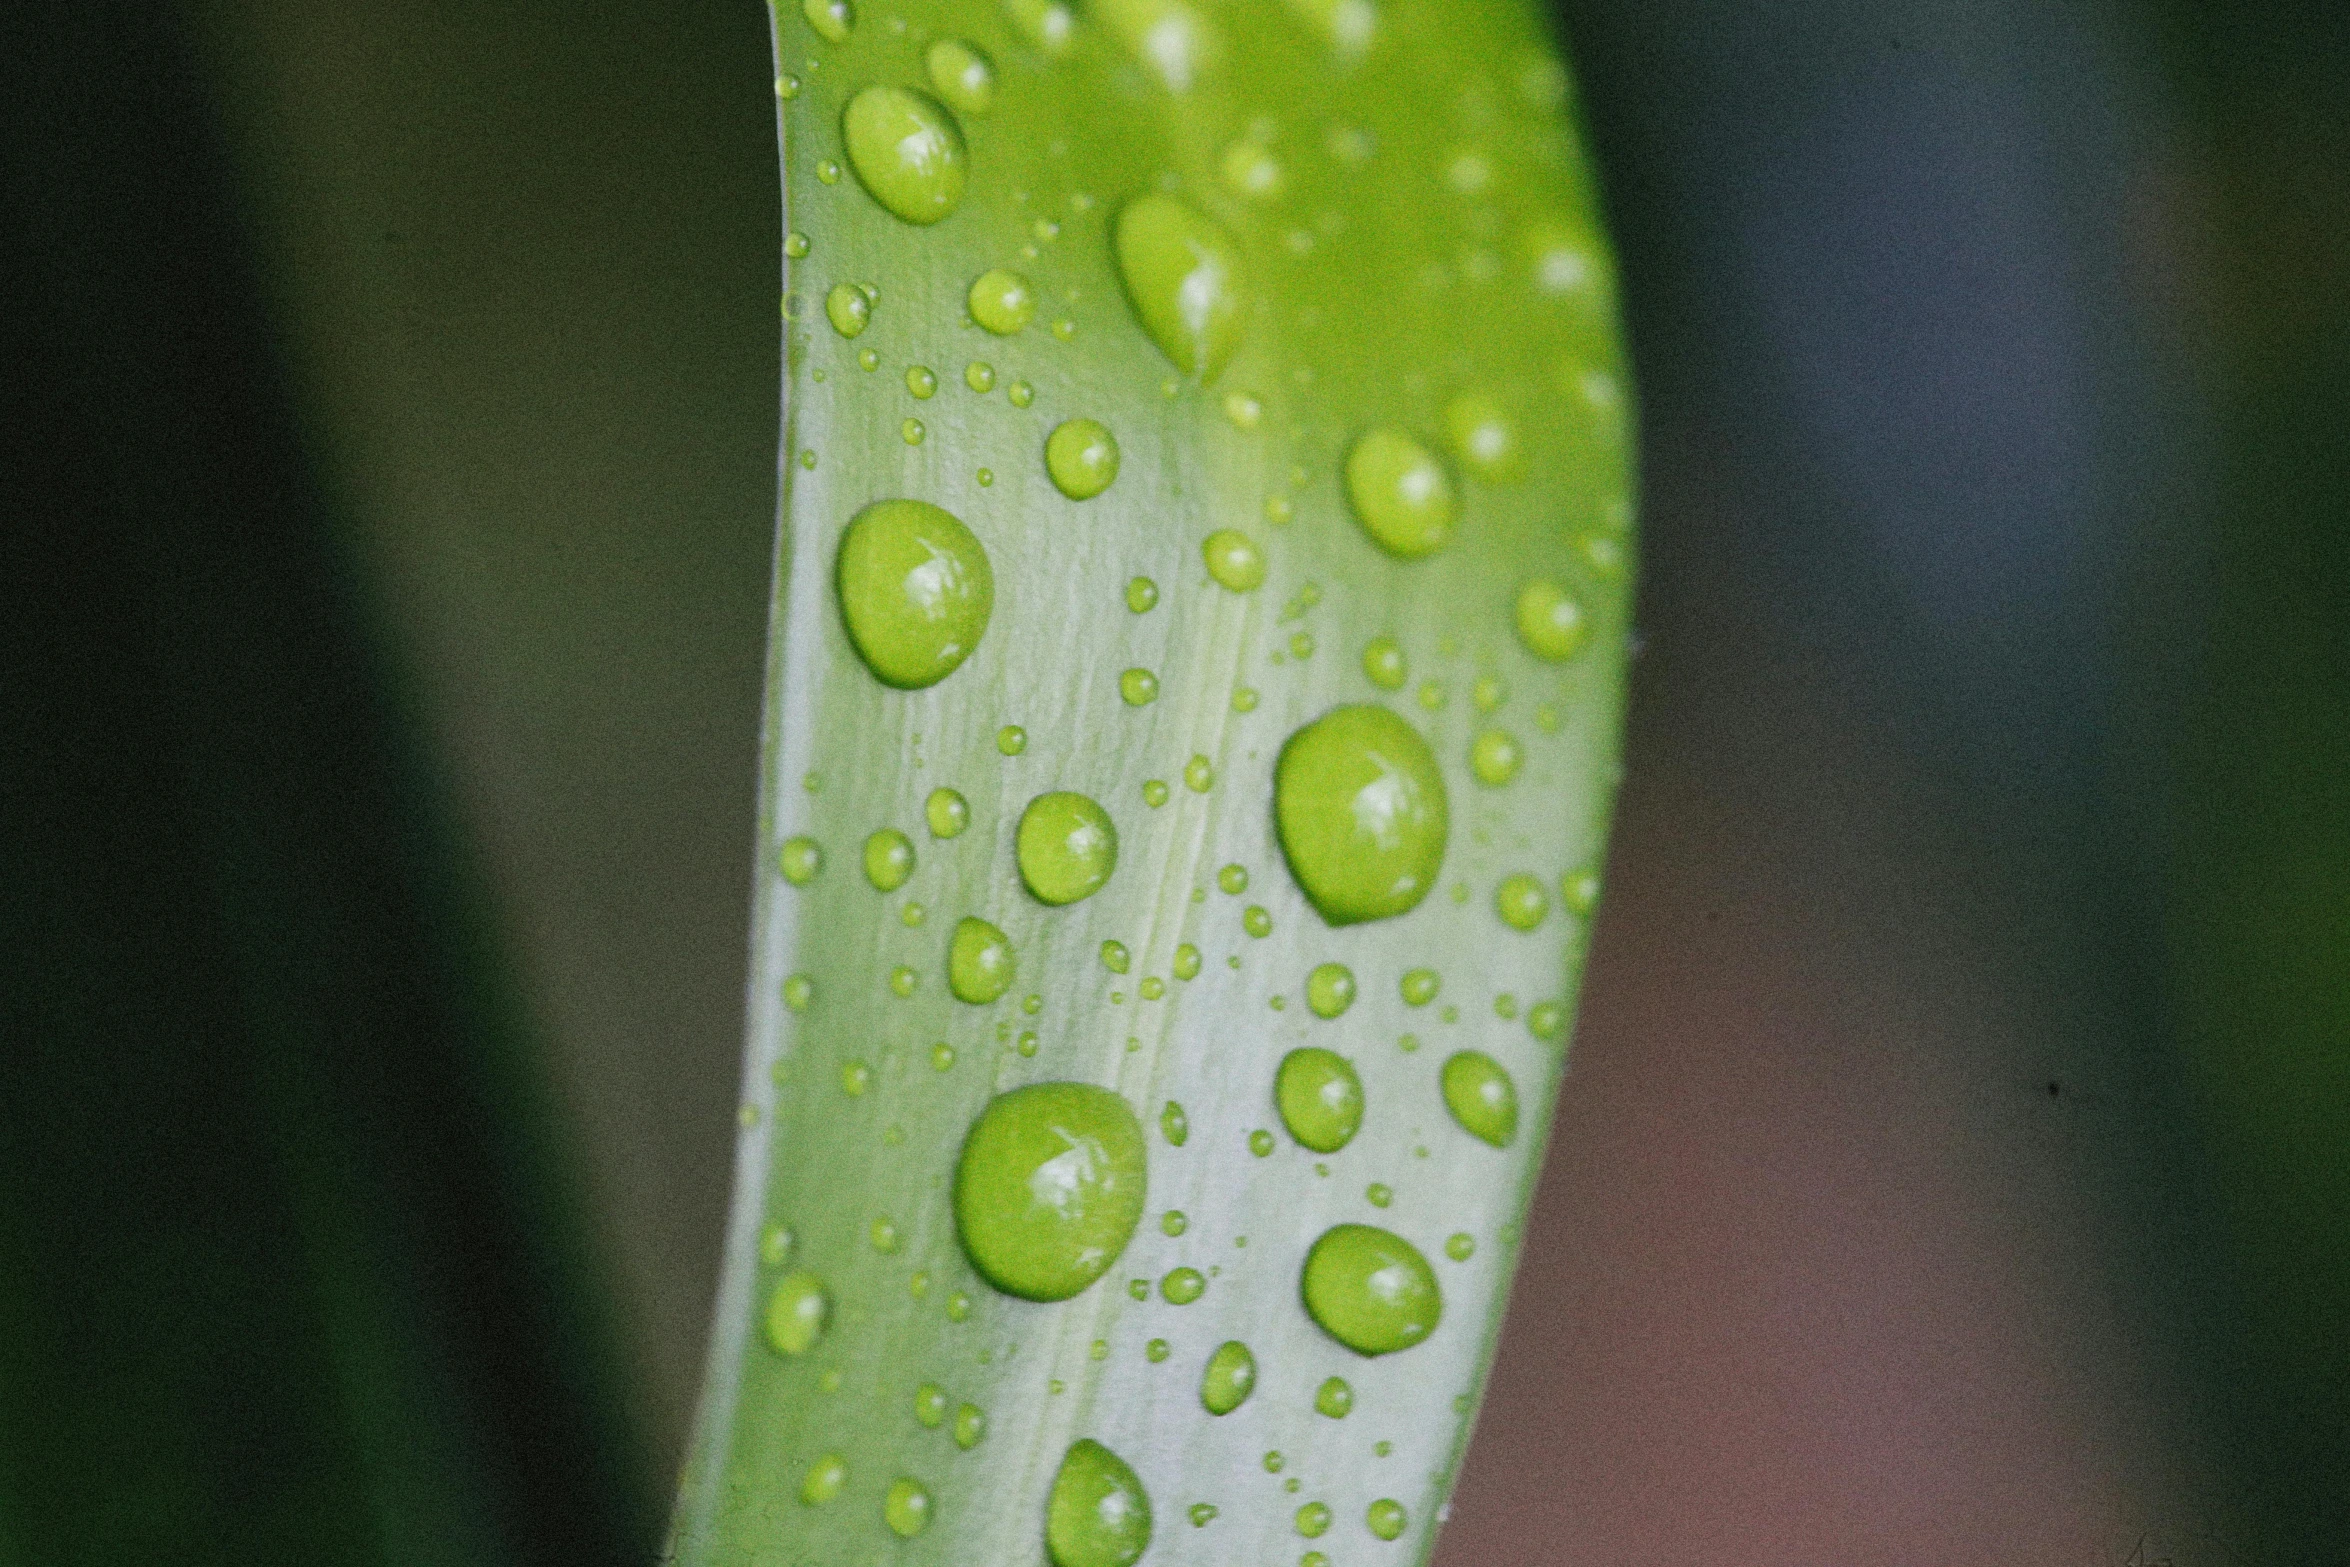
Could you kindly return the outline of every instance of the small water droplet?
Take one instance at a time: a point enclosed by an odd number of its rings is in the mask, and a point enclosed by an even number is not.
[[[1054,1567],[1130,1567],[1144,1554],[1151,1537],[1151,1505],[1142,1483],[1128,1464],[1099,1442],[1083,1438],[1070,1446],[1057,1472],[1047,1504],[1046,1542]]]
[[[1441,1071],[1442,1096],[1455,1121],[1472,1135],[1497,1148],[1508,1146],[1515,1133],[1518,1110],[1514,1084],[1506,1069],[1489,1055],[1476,1051],[1460,1051],[1448,1058]]]
[[[892,969],[888,978],[888,985],[892,992],[901,998],[911,997],[919,986],[919,975],[911,966],[899,965]]]
[[[836,285],[828,292],[825,307],[827,317],[837,333],[844,338],[853,338],[861,334],[870,323],[872,306],[866,295],[853,284],[843,283]]]
[[[1006,336],[1018,333],[1033,319],[1036,306],[1034,290],[1024,275],[1002,269],[993,269],[980,275],[972,284],[967,295],[967,308],[975,321],[992,334]]]
[[[968,1295],[958,1290],[950,1293],[945,1304],[945,1314],[950,1321],[960,1323],[968,1318],[972,1306]]]
[[[1389,1353],[1420,1343],[1436,1328],[1441,1316],[1441,1291],[1425,1259],[1409,1242],[1387,1230],[1368,1225],[1342,1224],[1327,1230],[1311,1247],[1302,1272],[1302,1292],[1309,1314],[1333,1338],[1367,1357]]]
[[[1381,706],[1338,706],[1290,736],[1276,764],[1275,813],[1279,839],[1292,874],[1325,920],[1337,926],[1390,917],[1417,907],[1437,879],[1448,836],[1448,808],[1442,778],[1427,744],[1411,726]]]
[[[942,787],[932,790],[925,803],[925,817],[931,836],[940,839],[951,839],[960,835],[968,826],[970,814],[968,803],[962,795],[952,788]]]
[[[1443,412],[1446,438],[1457,460],[1474,477],[1493,483],[1510,482],[1523,476],[1525,453],[1514,423],[1499,402],[1485,395],[1465,394],[1454,398]]]
[[[1159,680],[1153,672],[1142,668],[1131,668],[1121,674],[1119,681],[1120,695],[1128,706],[1146,706],[1155,700],[1159,691]]]
[[[837,558],[836,585],[846,628],[862,659],[882,682],[901,689],[918,689],[937,683],[960,666],[984,635],[992,610],[994,578],[986,550],[962,522],[941,508],[914,499],[876,501],[858,512],[844,531]]]
[[[1186,786],[1195,793],[1204,793],[1213,787],[1215,774],[1213,765],[1207,756],[1195,753],[1185,765],[1183,776]]]
[[[1534,1038],[1547,1042],[1555,1041],[1564,1031],[1565,1014],[1563,1006],[1556,1001],[1544,1001],[1535,1004],[1527,1010],[1527,1024],[1529,1032]]]
[[[1523,751],[1517,739],[1506,730],[1488,729],[1477,735],[1471,746],[1471,769],[1479,782],[1489,787],[1504,787],[1515,777],[1523,762]]]
[[[1357,988],[1354,976],[1348,968],[1336,962],[1326,962],[1315,967],[1309,974],[1306,986],[1306,998],[1309,1010],[1322,1019],[1335,1019],[1348,1010],[1354,1002]]]
[[[1298,1533],[1305,1538],[1317,1538],[1328,1530],[1332,1517],[1330,1508],[1319,1500],[1304,1504],[1298,1509],[1295,1518],[1295,1526]]]
[[[1046,444],[1045,460],[1048,474],[1057,489],[1072,500],[1086,500],[1099,495],[1115,481],[1121,459],[1118,446],[1110,431],[1096,420],[1081,418],[1064,421],[1051,432]]]
[[[905,382],[911,395],[920,400],[927,400],[935,395],[938,384],[936,374],[926,367],[918,365],[907,368]]]
[[[1016,1052],[1024,1058],[1032,1058],[1037,1054],[1039,1047],[1039,1036],[1032,1031],[1021,1031],[1015,1046]]]
[[[1466,1262],[1474,1255],[1475,1247],[1474,1238],[1466,1232],[1456,1232],[1448,1237],[1444,1247],[1447,1257],[1457,1262]]]
[[[779,1222],[771,1222],[763,1228],[760,1238],[760,1256],[763,1264],[772,1267],[781,1265],[788,1259],[797,1239],[791,1228]]]
[[[791,259],[803,259],[809,254],[811,247],[809,239],[805,234],[795,230],[788,233],[784,242],[784,254]]]
[[[909,417],[901,424],[901,437],[907,445],[920,445],[926,437],[926,427],[921,420]]]
[[[1585,619],[1581,606],[1566,589],[1550,579],[1538,578],[1525,582],[1516,601],[1515,622],[1520,640],[1533,655],[1550,662],[1562,662],[1572,657],[1585,640]]]
[[[1025,751],[1028,737],[1024,729],[1017,725],[1007,725],[997,731],[996,744],[999,753],[1007,757],[1018,756]]]
[[[843,112],[843,138],[850,164],[868,193],[886,210],[907,223],[928,225],[947,217],[959,204],[965,190],[968,160],[963,134],[951,111],[934,98],[917,90],[876,84],[860,89]]]
[[[862,1097],[870,1088],[873,1076],[871,1066],[860,1060],[853,1060],[843,1064],[841,1071],[841,1084],[844,1093],[850,1097]]]
[[[1495,902],[1496,911],[1507,924],[1520,931],[1531,931],[1542,924],[1549,910],[1548,896],[1540,881],[1530,874],[1518,873],[1504,878],[1496,887]]]
[[[1201,956],[1195,944],[1183,943],[1176,948],[1171,964],[1171,971],[1176,979],[1188,981],[1197,977],[1201,967]]]
[[[1600,879],[1596,872],[1585,869],[1567,872],[1561,879],[1561,893],[1564,906],[1578,915],[1588,915],[1594,910],[1599,899],[1601,888]]]
[[[1344,1147],[1353,1137],[1361,1124],[1365,1102],[1361,1082],[1352,1064],[1334,1052],[1313,1046],[1290,1051],[1282,1060],[1276,1073],[1275,1100],[1285,1126],[1298,1143],[1316,1152],[1329,1153]]]
[[[1408,1513],[1402,1503],[1392,1499],[1382,1498],[1372,1502],[1367,1510],[1366,1523],[1372,1534],[1383,1541],[1393,1541],[1402,1535],[1408,1525]]]
[[[802,88],[801,80],[796,74],[786,73],[777,77],[775,83],[775,90],[778,97],[787,101],[796,99]]]
[[[826,41],[837,45],[847,41],[854,29],[856,16],[851,0],[803,0],[802,9],[804,17],[817,34]]]
[[[934,1071],[943,1073],[951,1070],[957,1058],[956,1053],[951,1045],[944,1042],[938,1042],[933,1045],[931,1052],[931,1061]]]
[[[1265,581],[1267,565],[1263,552],[1253,539],[1237,529],[1220,529],[1210,534],[1203,543],[1202,552],[1206,567],[1212,579],[1230,592],[1243,593],[1254,590]]]
[[[1204,1527],[1218,1517],[1218,1510],[1214,1505],[1202,1502],[1193,1504],[1189,1510],[1189,1517],[1194,1527]]]
[[[819,161],[816,167],[816,173],[820,183],[830,186],[838,183],[842,173],[840,165],[834,160],[828,158]]]
[[[876,889],[885,893],[896,890],[908,880],[915,867],[914,847],[906,835],[891,827],[874,832],[866,841],[863,851],[863,865],[868,880]]]
[[[1259,398],[1243,391],[1235,390],[1227,393],[1222,400],[1222,408],[1228,420],[1238,429],[1246,430],[1255,429],[1262,419],[1263,405]]]
[[[967,364],[964,374],[965,383],[973,392],[984,395],[992,390],[996,382],[996,373],[992,365],[982,361],[973,361]]]
[[[945,1423],[949,1402],[947,1393],[935,1383],[924,1382],[915,1390],[913,1406],[915,1418],[925,1428],[936,1429]]]
[[[844,1459],[838,1453],[828,1453],[814,1461],[804,1475],[799,1497],[804,1506],[818,1506],[835,1499],[845,1486],[849,1474]]]
[[[957,999],[975,1005],[996,1001],[1010,986],[1016,973],[1013,947],[1000,929],[976,917],[966,916],[958,922],[951,940],[948,965],[949,987]]]
[[[1211,1415],[1221,1416],[1230,1413],[1246,1401],[1254,1390],[1257,1373],[1255,1358],[1247,1346],[1237,1339],[1222,1343],[1211,1355],[1204,1368],[1200,1392],[1201,1403]],[[1278,1462],[1268,1462],[1268,1468],[1278,1468]]]
[[[1162,1338],[1153,1338],[1146,1344],[1145,1351],[1146,1360],[1153,1364],[1163,1363],[1171,1355],[1171,1347],[1168,1341]]]
[[[1217,884],[1224,893],[1238,895],[1246,890],[1249,880],[1246,868],[1234,862],[1221,867],[1216,876]]]
[[[1424,1006],[1435,999],[1440,989],[1440,977],[1433,969],[1416,968],[1406,972],[1401,979],[1399,988],[1402,998],[1407,1005],[1414,1007]]]
[[[1125,592],[1125,601],[1130,611],[1136,614],[1146,613],[1156,606],[1160,595],[1157,585],[1150,577],[1138,576],[1130,579]]]
[[[1033,387],[1024,380],[1015,379],[1009,386],[1007,395],[1013,406],[1022,409],[1029,407],[1033,401],[1034,395]]]
[[[1285,1464],[1284,1455],[1277,1450],[1266,1452],[1262,1460],[1262,1467],[1269,1473],[1277,1474],[1282,1470]]]
[[[1275,1150],[1276,1140],[1270,1131],[1263,1129],[1257,1129],[1250,1132],[1247,1143],[1252,1154],[1260,1158],[1270,1156]]]
[[[877,371],[880,361],[878,350],[869,347],[859,351],[857,358],[860,368],[868,372]]]
[[[1439,459],[1418,441],[1398,428],[1384,427],[1367,432],[1354,443],[1345,460],[1345,489],[1355,517],[1380,547],[1400,559],[1415,560],[1435,553],[1449,541],[1458,512],[1452,480]]]
[[[892,1482],[884,1501],[884,1519],[891,1531],[901,1538],[911,1539],[922,1533],[928,1526],[931,1518],[932,1502],[928,1490],[913,1478],[901,1477]]]
[[[1115,223],[1114,246],[1125,294],[1149,337],[1178,369],[1204,382],[1213,380],[1238,348],[1247,316],[1248,288],[1241,250],[1220,225],[1170,195],[1154,193],[1132,200],[1120,212]]]
[[[797,836],[785,841],[779,850],[779,868],[786,881],[795,886],[807,885],[821,871],[823,855],[820,845],[811,837]]]
[[[952,1430],[953,1440],[959,1449],[967,1451],[975,1447],[984,1437],[986,1429],[986,1417],[978,1407],[967,1402],[960,1405],[955,1414]]]
[[[1243,912],[1242,923],[1244,931],[1253,938],[1263,938],[1269,936],[1273,929],[1273,921],[1269,911],[1259,905],[1251,905]]]
[[[926,71],[937,97],[964,115],[984,115],[992,105],[996,74],[988,57],[974,46],[956,38],[942,38],[932,42],[925,54]]]
[[[1167,1302],[1174,1305],[1187,1305],[1199,1299],[1206,1286],[1206,1278],[1197,1270],[1187,1266],[1171,1269],[1160,1281],[1160,1293]]]
[[[1381,690],[1400,690],[1408,678],[1407,662],[1400,646],[1392,637],[1382,636],[1373,639],[1365,646],[1362,663],[1366,677]]]
[[[1153,779],[1145,782],[1141,792],[1146,805],[1154,809],[1165,806],[1171,796],[1169,786],[1162,780]]]
[[[761,1321],[766,1342],[776,1353],[789,1357],[801,1356],[814,1347],[825,1331],[831,1316],[831,1298],[820,1278],[812,1271],[802,1270],[790,1273],[775,1284]]]
[[[1000,1291],[1031,1301],[1063,1301],[1086,1289],[1108,1269],[1127,1246],[1143,1212],[1146,1164],[1142,1130],[1127,1102],[1115,1092],[1079,1083],[1053,1081],[1013,1090],[993,1098],[970,1129],[957,1163],[953,1200],[958,1232],[976,1270]]]
[[[1255,140],[1244,138],[1229,144],[1221,160],[1220,167],[1224,182],[1233,193],[1249,200],[1270,202],[1279,198],[1285,183],[1283,171],[1279,162],[1268,148]]]
[[[1077,18],[1071,8],[1061,0],[1003,0],[1003,8],[1017,30],[1028,43],[1049,58],[1057,59],[1066,54],[1074,42]]]
[[[1023,882],[1037,900],[1056,907],[1074,903],[1092,895],[1105,884],[1115,869],[1118,851],[1117,831],[1106,811],[1091,798],[1074,792],[1056,791],[1034,797],[1023,812],[1016,836],[1016,859]]]
[[[874,1218],[869,1229],[869,1240],[874,1250],[885,1255],[893,1254],[898,1250],[900,1242],[899,1232],[895,1223],[885,1216]]]

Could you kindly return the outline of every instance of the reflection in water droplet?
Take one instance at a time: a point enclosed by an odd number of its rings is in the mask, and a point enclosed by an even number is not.
[[[1399,988],[1402,998],[1407,1005],[1415,1007],[1423,1006],[1434,1000],[1440,989],[1440,977],[1435,970],[1425,968],[1416,968],[1406,972],[1402,977]]]
[[[1246,1401],[1254,1389],[1257,1371],[1255,1359],[1245,1344],[1233,1339],[1222,1344],[1212,1353],[1204,1369],[1200,1393],[1201,1402],[1210,1414],[1220,1416],[1230,1413]]]
[[[948,1398],[944,1390],[934,1383],[926,1382],[916,1388],[913,1404],[915,1418],[922,1427],[936,1429],[945,1422],[948,1404]]]
[[[904,377],[909,393],[919,400],[926,400],[934,396],[937,389],[937,376],[925,366],[910,366]]]
[[[1316,1152],[1330,1153],[1346,1146],[1361,1125],[1365,1101],[1360,1079],[1351,1063],[1334,1052],[1316,1047],[1305,1047],[1290,1051],[1282,1060],[1276,1074],[1275,1099],[1283,1121],[1295,1141]]]
[[[958,1232],[975,1269],[1000,1291],[1036,1302],[1069,1299],[1096,1281],[1126,1247],[1140,1219],[1145,1195],[1146,1163],[1142,1130],[1126,1100],[1111,1091],[1076,1082],[1033,1084],[995,1097],[972,1125],[957,1163],[953,1200]]]
[[[975,1447],[984,1437],[987,1423],[984,1413],[975,1405],[966,1402],[958,1408],[954,1420],[952,1435],[958,1448],[967,1451]]]
[[[1026,277],[1008,270],[994,269],[979,276],[969,288],[967,306],[974,320],[987,331],[999,336],[1008,336],[1021,331],[1033,317],[1037,305],[1034,292]]]
[[[1195,793],[1205,793],[1213,786],[1215,774],[1213,765],[1205,755],[1194,754],[1185,765],[1183,776],[1186,786]]]
[[[1256,1129],[1251,1132],[1247,1140],[1251,1153],[1260,1158],[1270,1156],[1275,1150],[1276,1140],[1270,1130]]]
[[[1317,1538],[1328,1530],[1331,1520],[1331,1511],[1327,1505],[1315,1500],[1300,1507],[1295,1516],[1295,1528],[1300,1535],[1309,1538]]]
[[[1425,741],[1404,721],[1380,706],[1352,705],[1335,708],[1290,736],[1275,767],[1275,816],[1279,836],[1291,873],[1325,920],[1339,926],[1400,915],[1421,903],[1440,871],[1448,833],[1448,807],[1441,775]]]
[[[1016,859],[1022,879],[1033,896],[1050,905],[1067,905],[1088,897],[1105,885],[1116,866],[1119,840],[1112,820],[1099,804],[1083,794],[1057,790],[1033,798],[1022,814],[1016,837]]]
[[[863,865],[868,881],[878,890],[886,893],[897,889],[909,879],[915,866],[915,855],[912,843],[902,832],[886,828],[873,833],[866,841],[863,851]]]
[[[1523,762],[1522,748],[1514,736],[1501,729],[1490,729],[1480,733],[1471,744],[1471,769],[1479,782],[1489,787],[1504,787],[1515,777]]]
[[[1220,889],[1228,895],[1238,895],[1246,890],[1249,880],[1246,868],[1236,863],[1224,865],[1217,873],[1216,880]]]
[[[853,284],[844,283],[836,285],[828,292],[825,307],[827,318],[838,334],[844,338],[853,338],[861,334],[870,323],[872,306],[866,295]]]
[[[1499,402],[1489,396],[1466,394],[1454,398],[1445,408],[1444,421],[1447,440],[1458,462],[1474,477],[1494,483],[1508,482],[1524,476],[1524,451],[1515,426]]]
[[[1147,613],[1158,603],[1159,591],[1155,582],[1148,577],[1138,576],[1131,579],[1126,588],[1125,601],[1130,611],[1137,614]]]
[[[1203,381],[1213,380],[1238,348],[1245,325],[1249,290],[1239,247],[1218,224],[1173,197],[1154,193],[1127,203],[1116,219],[1114,242],[1124,292],[1148,335],[1178,369]]]
[[[857,92],[843,112],[843,137],[849,161],[868,193],[886,210],[908,223],[928,225],[952,214],[962,198],[967,180],[967,156],[963,135],[952,113],[934,98],[912,89],[872,84]]]
[[[1441,1291],[1424,1257],[1404,1238],[1371,1225],[1341,1224],[1326,1231],[1312,1246],[1302,1271],[1301,1292],[1310,1315],[1333,1338],[1364,1355],[1383,1355],[1420,1343],[1436,1328],[1441,1316]]]
[[[1408,678],[1407,663],[1399,644],[1392,637],[1380,636],[1366,644],[1363,657],[1363,666],[1366,677],[1376,686],[1384,690],[1400,690]]]
[[[993,574],[986,550],[962,522],[938,507],[915,499],[880,500],[860,510],[845,529],[837,558],[836,585],[848,634],[864,662],[882,682],[905,690],[933,685],[958,668],[984,635],[992,610]]]
[[[1178,1267],[1168,1272],[1160,1281],[1160,1294],[1169,1304],[1186,1305],[1198,1300],[1206,1286],[1205,1277],[1198,1270],[1188,1267]]]
[[[1261,906],[1251,905],[1243,913],[1242,923],[1244,931],[1253,938],[1263,938],[1272,934],[1273,922],[1269,912]]]
[[[1162,780],[1153,779],[1145,782],[1141,792],[1146,805],[1154,809],[1164,806],[1172,795],[1169,786]]]
[[[1054,1567],[1130,1567],[1142,1556],[1151,1538],[1151,1503],[1136,1473],[1110,1449],[1088,1438],[1073,1443],[1061,1462],[1047,1502],[1046,1543]]]
[[[1131,959],[1129,949],[1120,941],[1110,939],[1103,942],[1099,952],[1104,968],[1115,974],[1124,974],[1130,971]]]
[[[1442,1094],[1448,1109],[1458,1124],[1477,1138],[1497,1148],[1506,1146],[1513,1139],[1517,1121],[1517,1102],[1513,1081],[1505,1068],[1487,1054],[1475,1051],[1460,1051],[1448,1058],[1441,1071]]]

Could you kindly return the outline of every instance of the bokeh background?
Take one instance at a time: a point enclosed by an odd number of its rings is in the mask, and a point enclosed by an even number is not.
[[[1438,1558],[1443,1563],[1959,1563],[2124,1567],[2350,1561],[2350,9],[2324,0],[1565,0],[1559,11],[1615,223],[1644,412],[1645,557],[1628,776],[1571,1072],[1492,1391]],[[702,1356],[729,1173],[774,470],[778,205],[764,15],[747,3],[25,0],[0,24],[0,1562],[645,1563],[654,1555]]]

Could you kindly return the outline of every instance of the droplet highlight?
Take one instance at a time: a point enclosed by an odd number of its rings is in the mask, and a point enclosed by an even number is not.
[[[1309,974],[1306,986],[1307,1006],[1316,1016],[1327,1020],[1338,1018],[1350,1008],[1356,998],[1356,981],[1351,971],[1343,964],[1328,962],[1316,966]]]

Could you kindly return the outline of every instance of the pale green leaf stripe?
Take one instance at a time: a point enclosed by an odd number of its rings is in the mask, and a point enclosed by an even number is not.
[[[672,1541],[687,1563],[1045,1562],[1048,1494],[1076,1443],[1072,1474],[1113,1489],[1122,1459],[1152,1503],[1147,1562],[1395,1564],[1424,1559],[1470,1428],[1558,1080],[1616,774],[1632,543],[1627,389],[1590,172],[1561,112],[1567,84],[1535,19],[1514,3],[1300,0],[1282,6],[1103,0],[1084,14],[1041,0],[912,0],[896,7],[788,0],[776,23],[788,219],[783,519],[766,726],[743,1138],[710,1376]],[[1134,1236],[1098,1283],[1049,1304],[1000,1293],[973,1268],[951,1202],[964,1137],[994,1095],[1048,1081],[1115,1091],[1140,1119],[1148,1190]],[[1426,739],[1451,813],[1436,891],[1406,913],[1333,926],[1304,894],[1276,839],[1273,773],[1285,739],[1336,705],[1376,702]],[[986,553],[993,603],[969,657],[914,647],[874,677],[845,632],[835,566],[852,516],[897,498],[944,508]],[[1317,1326],[1300,1297],[1308,1250],[1337,1225],[1376,1225],[1412,1243],[1435,1272],[1444,1312],[1424,1342],[1365,1358]],[[1082,853],[1035,897],[1015,863],[1021,813],[1051,790],[1097,801],[1119,838],[1108,880]],[[1144,270],[1174,245],[1246,285],[1183,309],[1121,288],[1119,239]],[[956,1000],[947,961],[961,921],[1000,928],[1016,972],[998,1000]],[[1360,1129],[1344,1142],[1343,1081],[1318,1121],[1302,1097],[1344,1077],[1317,1056],[1292,1068],[1294,1135],[1275,1099],[1283,1057],[1307,1046],[1350,1061],[1361,1088]],[[1201,1403],[1210,1357],[1234,1339],[1254,1353],[1254,1392],[1221,1416]],[[959,134],[963,159],[942,174],[855,168],[851,146],[943,148]],[[1346,491],[1397,482],[1435,460],[1457,504]],[[1516,1085],[1514,1124],[1492,1074],[1458,1052],[1481,1051]],[[1065,832],[1095,820],[1062,802]]]

